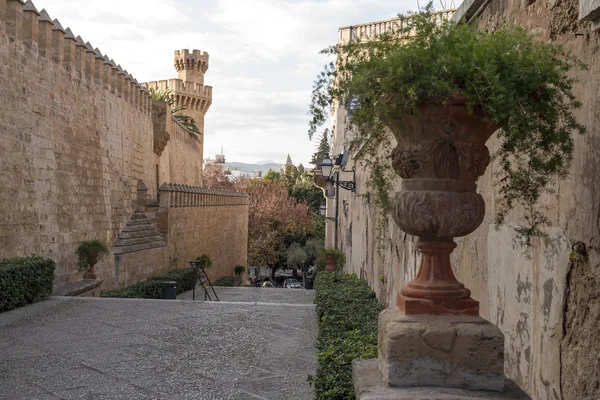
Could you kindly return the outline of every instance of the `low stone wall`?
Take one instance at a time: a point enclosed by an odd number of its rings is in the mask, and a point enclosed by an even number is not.
[[[163,233],[167,233],[168,261],[169,268],[184,268],[189,266],[188,262],[205,253],[212,259],[212,267],[208,271],[211,281],[223,276],[233,275],[233,268],[237,265],[247,266],[248,220],[248,196],[244,193],[227,192],[191,186],[163,184],[160,189],[160,211],[157,215],[157,227]]]

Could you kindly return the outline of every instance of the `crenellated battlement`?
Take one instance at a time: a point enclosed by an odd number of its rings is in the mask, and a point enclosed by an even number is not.
[[[170,79],[144,83],[141,84],[148,89],[153,89],[157,91],[162,91],[171,90],[175,98],[175,106],[183,106],[187,109],[200,113],[203,115],[207,112],[212,102],[212,87],[194,83],[195,82],[185,82],[179,79]],[[196,119],[199,117],[196,115],[191,115]]]
[[[178,78],[184,82],[191,82],[202,85],[204,84],[204,76],[208,69],[209,65],[209,57],[208,53],[197,50],[190,51],[186,49],[187,50],[177,50],[174,54],[174,64],[175,68],[178,72]]]
[[[152,100],[145,87],[141,85],[130,75],[105,54],[94,48],[89,42],[85,43],[80,36],[75,37],[74,33],[68,27],[64,28],[57,19],[52,19],[45,9],[38,11],[32,1],[12,0],[0,0],[0,29],[5,29],[9,37],[17,41],[23,41],[32,53],[62,65],[65,70],[73,74],[88,86],[94,83],[102,86],[107,90],[126,101],[137,106],[143,112],[150,113]],[[204,54],[199,54],[201,60]]]
[[[191,82],[185,82],[179,79],[170,79],[168,80],[164,80],[142,83],[142,85],[148,89],[151,88],[158,91],[170,90],[174,92],[185,93],[194,96],[203,97],[208,99],[212,99],[212,87],[198,84]]]
[[[201,71],[203,74],[207,72],[209,65],[209,57],[208,53],[198,50],[194,50],[191,52],[187,49],[183,50],[176,50],[174,54],[175,67],[178,72],[184,70],[194,70]]]

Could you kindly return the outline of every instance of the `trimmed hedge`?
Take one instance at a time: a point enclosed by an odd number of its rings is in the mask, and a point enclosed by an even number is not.
[[[235,282],[235,278],[230,276],[225,276],[216,280],[213,284],[213,286],[233,287]]]
[[[318,364],[315,376],[309,376],[308,380],[314,388],[315,400],[355,399],[352,378],[352,360],[358,358],[377,358],[378,326],[378,315],[384,308],[377,300],[374,292],[370,289],[365,281],[360,280],[354,275],[323,272],[318,272],[315,282],[316,294],[315,298],[316,310],[319,322],[319,334],[317,345]]]
[[[54,276],[56,265],[54,261],[50,259],[46,259],[39,256],[30,256],[32,257],[5,259],[0,262],[0,312],[11,310],[19,307],[39,301],[48,296],[52,293]]]
[[[147,280],[115,290],[104,291],[99,295],[103,297],[132,298],[137,298],[158,299],[162,298],[163,281],[173,281],[177,282],[177,294],[193,289],[196,284],[197,276],[193,268],[186,268],[171,270],[168,274],[152,277]]]

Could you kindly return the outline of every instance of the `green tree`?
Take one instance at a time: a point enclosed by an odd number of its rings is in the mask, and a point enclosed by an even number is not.
[[[287,267],[293,270],[293,276],[297,276],[297,270],[299,269],[303,271],[303,283],[305,283],[304,278],[306,274],[308,256],[306,252],[299,243],[295,242],[288,247],[287,252]]]
[[[325,129],[323,132],[316,151],[312,155],[310,163],[316,166],[322,161],[325,155],[330,153],[331,149],[328,141],[329,129]]]
[[[262,179],[266,181],[273,182],[277,181],[281,181],[281,173],[275,171],[271,169],[269,169],[269,171],[264,175]]]

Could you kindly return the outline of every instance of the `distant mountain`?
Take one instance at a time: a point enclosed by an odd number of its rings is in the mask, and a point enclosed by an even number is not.
[[[262,161],[258,161],[254,164],[260,165],[271,164],[277,164],[277,162],[273,160],[260,160]]]
[[[249,172],[258,171],[262,171],[264,175],[271,169],[277,172],[279,172],[281,168],[282,164],[274,162],[264,163],[258,163],[254,164],[235,162],[228,162],[231,168],[231,169],[245,171]]]

